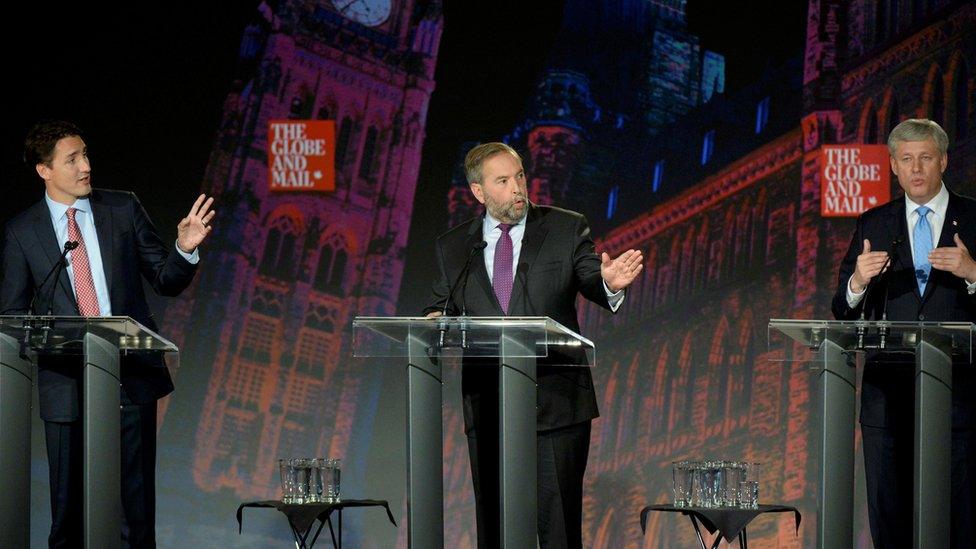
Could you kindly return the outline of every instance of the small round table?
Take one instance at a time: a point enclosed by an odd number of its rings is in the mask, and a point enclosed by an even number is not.
[[[267,500],[265,501],[245,502],[238,507],[236,515],[239,526],[239,533],[242,529],[243,509],[247,507],[256,508],[274,508],[285,515],[294,536],[296,545],[301,549],[311,548],[314,544],[325,525],[328,524],[333,544],[337,549],[342,547],[342,509],[350,507],[359,507],[380,506],[384,507],[391,523],[397,526],[387,501],[381,500],[344,500],[334,503],[285,504],[278,500]],[[338,539],[332,524],[331,513],[337,510],[338,520]],[[316,521],[320,522],[309,542],[309,537]]]
[[[740,549],[747,549],[747,540],[746,527],[756,516],[765,513],[793,512],[797,535],[801,519],[801,514],[795,507],[783,505],[760,505],[756,508],[722,508],[678,507],[668,504],[659,504],[645,507],[641,510],[640,517],[642,532],[646,533],[647,516],[651,511],[676,512],[689,516],[703,549],[709,549],[706,545],[699,523],[711,534],[718,531],[719,535],[712,544],[711,549],[716,549],[723,538],[730,543],[738,537]]]

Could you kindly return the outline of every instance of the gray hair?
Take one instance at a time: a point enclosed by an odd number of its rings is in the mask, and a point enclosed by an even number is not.
[[[940,154],[945,155],[947,151],[949,141],[946,133],[938,123],[928,119],[907,119],[896,126],[890,133],[887,142],[888,149],[891,156],[896,155],[896,147],[899,142],[934,140],[938,147]]]
[[[464,168],[466,177],[469,183],[482,183],[482,169],[485,161],[498,154],[505,153],[511,154],[521,165],[522,159],[518,152],[507,144],[499,142],[489,142],[480,144],[472,148],[467,154],[464,161]]]

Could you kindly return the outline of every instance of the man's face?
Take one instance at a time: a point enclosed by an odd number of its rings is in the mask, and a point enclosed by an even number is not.
[[[941,179],[947,165],[947,155],[939,152],[938,146],[932,138],[924,141],[905,141],[897,142],[895,155],[890,159],[892,170],[897,177],[899,184],[910,199],[918,204],[923,205],[932,199],[941,190]]]
[[[47,193],[54,201],[72,206],[77,199],[88,195],[91,191],[91,168],[87,155],[87,148],[83,140],[77,136],[69,136],[60,139],[56,144],[51,162],[48,164],[40,163],[36,165],[37,172],[44,181]]]
[[[470,185],[472,191],[479,202],[485,205],[490,215],[504,223],[515,224],[521,221],[527,212],[527,199],[526,178],[521,162],[512,155],[504,152],[491,156],[483,163],[481,182],[477,182]]]

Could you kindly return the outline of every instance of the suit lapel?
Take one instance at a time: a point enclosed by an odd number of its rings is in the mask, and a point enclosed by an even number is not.
[[[93,215],[100,253],[100,258],[111,302],[113,273],[112,252],[114,248],[113,236],[113,221],[112,208],[102,203],[96,190],[91,196],[90,203],[92,207]]]
[[[945,217],[936,247],[955,247],[954,234],[959,231],[959,226],[963,221],[959,202],[955,195],[947,189],[949,196]],[[926,285],[926,289],[925,293],[922,297],[923,303],[931,294],[935,286],[944,282],[943,277],[955,277],[950,273],[932,268],[929,281]],[[945,281],[950,280],[946,278]]]
[[[887,225],[889,238],[891,243],[898,239],[902,240],[894,249],[895,257],[893,261],[898,263],[902,268],[914,273],[914,264],[911,243],[909,239],[904,197],[900,197],[891,203]],[[921,299],[914,274],[912,274],[912,287],[916,298]],[[891,268],[897,270],[898,265],[893,264]]]
[[[495,310],[496,315],[502,316],[503,313],[493,290],[490,279],[487,272],[483,249],[472,258],[470,276],[474,278],[489,302]],[[467,257],[473,247],[484,239],[483,232],[484,216],[474,222],[468,232],[468,236],[464,245],[463,257]]]
[[[60,257],[62,249],[58,242],[51,218],[51,214],[46,202],[43,198],[35,207],[34,217],[35,221],[34,226],[35,235],[41,248],[49,261],[49,269],[53,269]],[[70,302],[74,302],[75,298],[66,268],[60,274],[56,283],[59,284]],[[41,283],[38,279],[35,283]]]
[[[527,214],[526,225],[522,240],[519,256],[519,263],[516,267],[510,309],[514,313],[531,315],[532,311],[527,311],[524,304],[526,290],[525,283],[528,271],[534,263],[541,249],[549,229],[535,206],[531,205]]]

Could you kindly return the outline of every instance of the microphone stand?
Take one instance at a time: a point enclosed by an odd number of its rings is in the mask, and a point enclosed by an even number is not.
[[[861,350],[865,350],[864,339],[866,329],[863,324],[866,319],[866,311],[868,306],[870,291],[876,280],[884,277],[887,281],[887,275],[886,270],[892,263],[896,248],[904,240],[900,237],[891,242],[889,249],[888,255],[879,275],[871,279],[866,286],[863,299],[861,312],[859,320],[863,323],[856,328],[857,344],[857,348]],[[883,349],[886,344],[886,340],[888,329],[885,327],[879,327],[879,333],[880,337],[879,348]],[[881,320],[887,320],[886,315],[886,305],[888,293],[888,286],[886,283],[886,289]]]
[[[51,316],[53,312],[53,301],[60,275],[67,265],[66,257],[68,252],[78,247],[79,243],[76,241],[66,241],[58,260],[42,281],[36,288],[28,307],[28,315],[33,316],[35,313],[35,305],[39,296],[42,292],[44,286],[53,275],[53,280],[50,291],[50,296],[47,310],[44,316]],[[30,347],[31,332],[34,327],[32,321],[25,321],[24,328],[25,332],[21,347],[21,357],[26,359],[26,354]],[[42,346],[47,344],[49,335],[51,328],[51,324],[46,324],[41,327],[43,333]]]
[[[885,286],[884,298],[882,304],[882,310],[881,321],[887,322],[887,305],[890,287],[890,274],[886,271],[883,275],[885,278],[884,282]],[[881,325],[879,328],[879,349],[885,349],[887,337],[889,334],[890,328],[886,325]],[[894,252],[895,246],[901,241],[899,240],[892,244],[892,251],[889,255],[889,260],[887,264],[889,266],[893,263],[893,259],[897,257]]]
[[[449,293],[445,299],[442,311],[442,317],[447,315],[448,308],[455,292],[463,280],[466,290],[467,275],[470,269],[471,262],[476,252],[480,251],[487,247],[487,242],[481,241],[472,247],[470,251],[463,267],[449,290]],[[439,346],[443,348],[445,343],[447,324],[443,323],[440,328]],[[462,347],[466,343],[464,340],[466,334],[462,330]],[[466,314],[466,310],[462,310],[462,315]],[[465,297],[462,292],[462,299]]]

